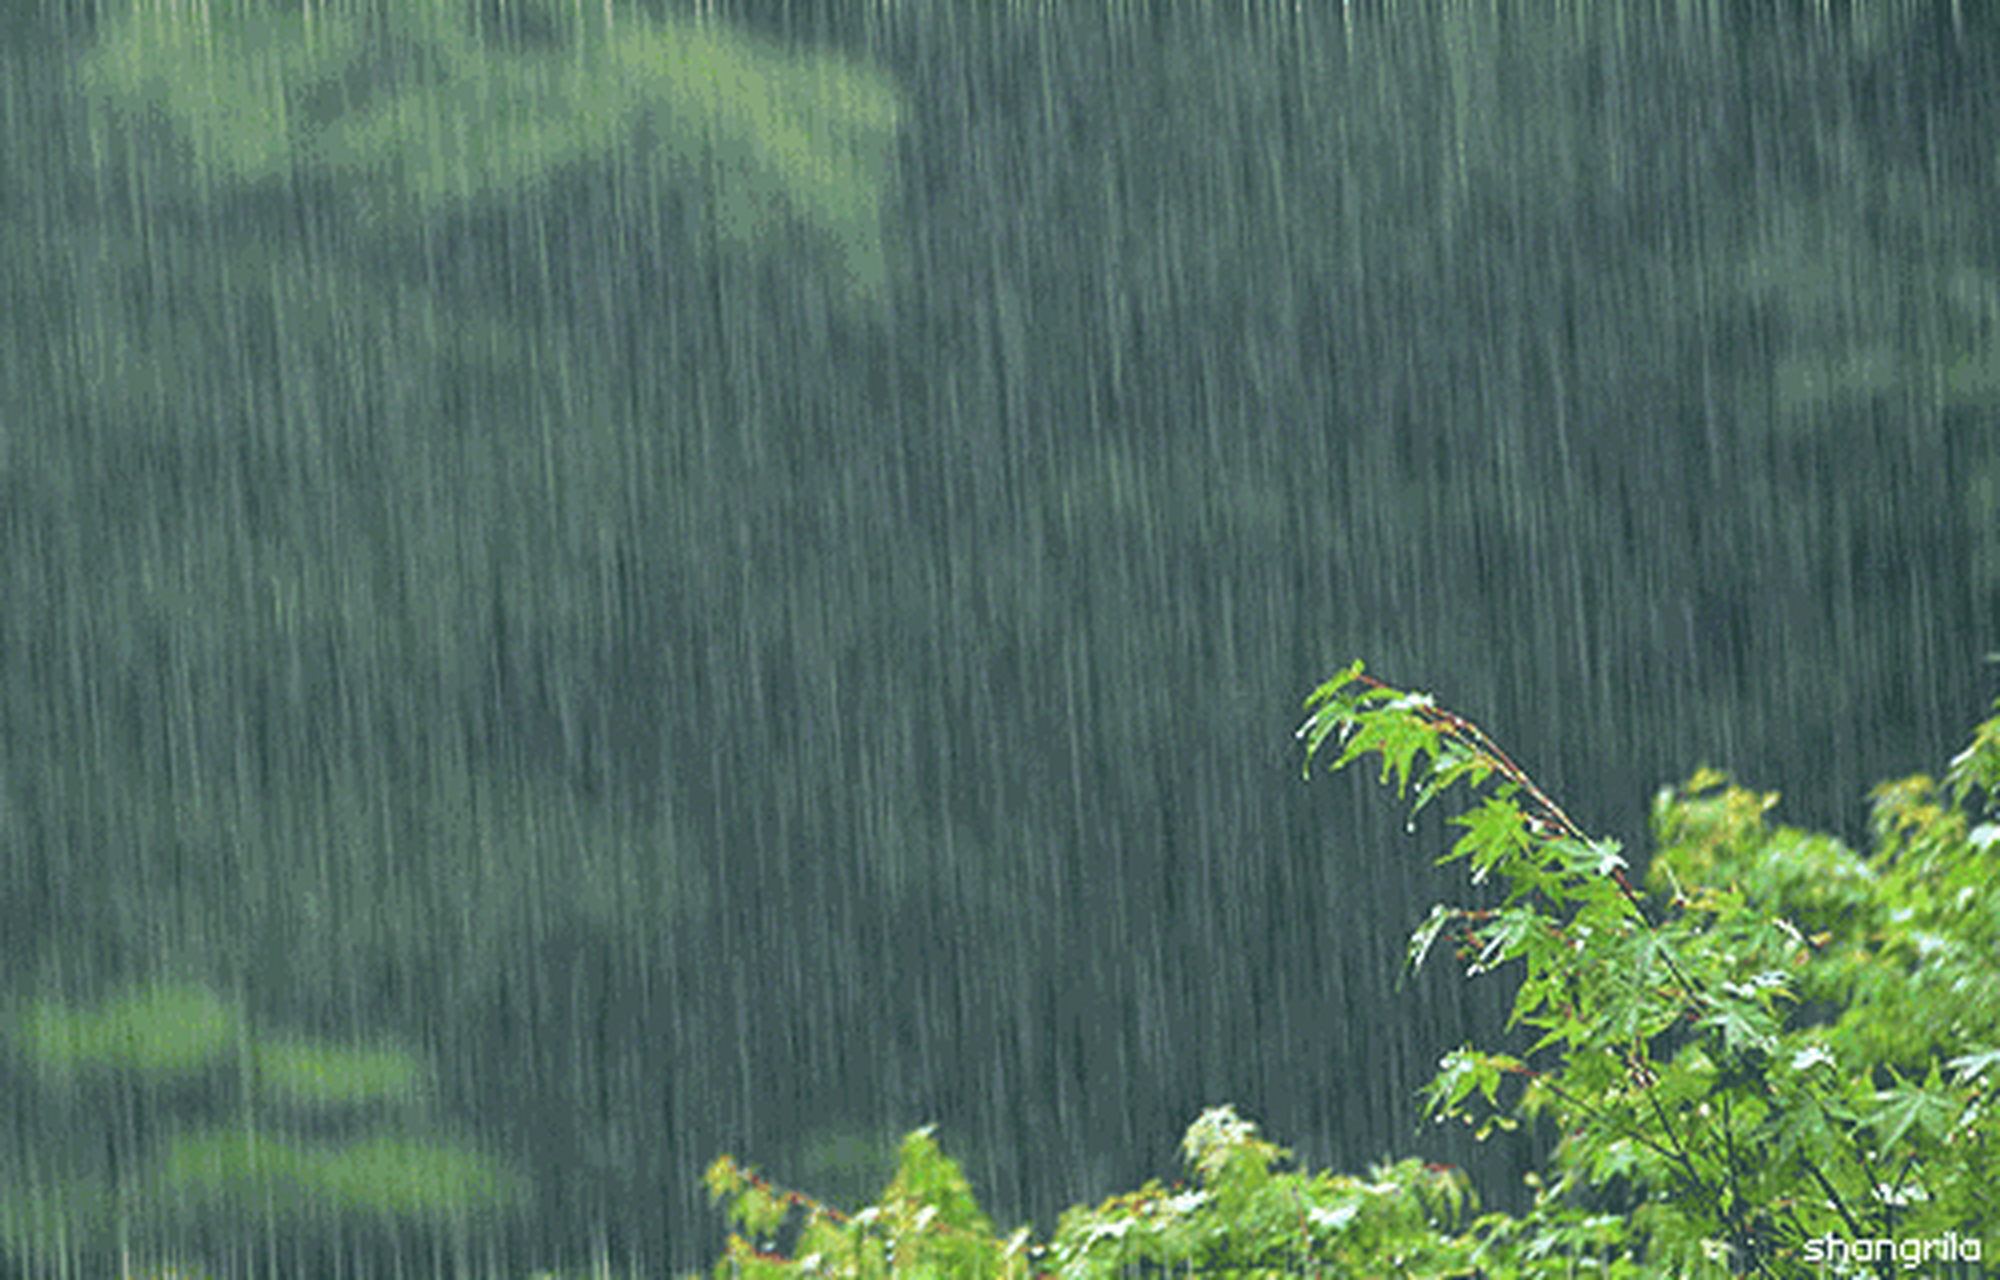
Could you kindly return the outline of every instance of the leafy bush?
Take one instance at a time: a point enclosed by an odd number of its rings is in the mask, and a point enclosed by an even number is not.
[[[1374,1170],[1369,1180],[1319,1173],[1274,1173],[1271,1167],[1289,1153],[1257,1136],[1256,1126],[1226,1106],[1206,1111],[1188,1130],[1182,1146],[1199,1186],[1152,1183],[1093,1208],[1070,1208],[1047,1245],[1032,1244],[1024,1227],[1001,1239],[978,1209],[957,1164],[939,1152],[927,1128],[905,1139],[898,1175],[875,1204],[849,1217],[801,1193],[780,1190],[723,1156],[706,1175],[712,1195],[730,1198],[729,1216],[740,1232],[732,1236],[717,1275],[775,1275],[1027,1277],[1048,1274],[1082,1277],[1125,1275],[1144,1265],[1208,1274],[1287,1275],[1310,1265],[1329,1275],[1376,1275],[1385,1264],[1407,1273],[1461,1270],[1469,1256],[1466,1243],[1441,1234],[1472,1207],[1472,1193],[1461,1170],[1412,1160]],[[803,1212],[789,1258],[776,1251],[776,1239],[796,1209]]]
[[[1462,1048],[1446,1056],[1424,1095],[1429,1114],[1478,1121],[1481,1134],[1543,1116],[1559,1136],[1528,1214],[1469,1216],[1477,1204],[1463,1173],[1410,1160],[1360,1178],[1272,1170],[1287,1155],[1226,1106],[1206,1112],[1188,1131],[1183,1149],[1198,1186],[1146,1187],[1064,1215],[1052,1241],[1036,1245],[1025,1228],[1001,1238],[979,1211],[959,1169],[922,1129],[904,1141],[898,1175],[875,1204],[851,1216],[766,1182],[723,1156],[706,1179],[736,1228],[716,1275],[1111,1276],[1150,1270],[1208,1274],[1631,1276],[1704,1271],[1791,1277],[1847,1268],[1888,1275],[1926,1263],[1981,1262],[1995,1169],[1993,1106],[2000,1061],[2000,825],[1967,817],[1968,801],[1990,806],[2000,788],[2000,718],[1984,723],[1938,785],[1920,776],[1875,789],[1872,856],[1766,820],[1777,796],[1747,792],[1707,768],[1654,802],[1655,854],[1641,890],[1616,842],[1590,838],[1480,728],[1424,695],[1396,691],[1365,675],[1359,661],[1312,694],[1301,733],[1309,764],[1331,742],[1337,770],[1371,754],[1418,811],[1463,781],[1474,802],[1450,821],[1464,832],[1442,860],[1469,862],[1472,880],[1505,888],[1498,907],[1435,907],[1410,939],[1409,962],[1420,966],[1447,937],[1469,977],[1520,962],[1511,1023],[1534,1037],[1523,1055]],[[1617,1189],[1632,1207],[1624,1214],[1591,1213],[1585,1205]],[[777,1242],[797,1210],[791,1249]]]

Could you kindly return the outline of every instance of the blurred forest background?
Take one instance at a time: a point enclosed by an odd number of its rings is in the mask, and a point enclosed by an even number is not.
[[[1203,1105],[1231,1102],[1310,1164],[1357,1170],[1390,1153],[1461,1162],[1506,1207],[1535,1152],[1417,1128],[1413,1095],[1446,1047],[1494,1032],[1506,992],[1431,972],[1396,991],[1405,931],[1462,883],[1362,778],[1302,784],[1293,731],[1304,694],[1352,656],[1477,718],[1587,827],[1642,848],[1647,797],[1706,761],[1785,794],[1782,818],[1859,839],[1870,784],[1943,764],[1992,699],[2000,627],[2000,22],[1986,5],[1795,0],[1263,3],[1254,0],[20,0],[0,24],[0,996],[0,1274],[159,1253],[236,1274],[513,1274],[604,1259],[653,1274],[712,1261],[722,1233],[697,1174],[724,1150],[835,1202],[872,1196],[896,1136],[930,1121],[1003,1227],[1177,1172],[1177,1138]],[[284,1140],[428,1170],[401,1201],[366,1197]],[[270,1085],[318,1075],[316,1101]]]

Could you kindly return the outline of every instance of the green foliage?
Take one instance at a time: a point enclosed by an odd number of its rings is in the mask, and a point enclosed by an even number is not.
[[[204,1130],[174,1136],[166,1144],[144,1180],[149,1193],[164,1203],[203,1204],[220,1211],[247,1204],[300,1220],[326,1210],[412,1220],[441,1218],[510,1202],[518,1193],[515,1180],[490,1159],[440,1145],[377,1137],[342,1146],[325,1146],[269,1136],[238,1128]]]
[[[57,1081],[101,1073],[185,1074],[205,1069],[243,1046],[251,1055],[257,1081],[271,1096],[307,1105],[356,1104],[413,1097],[422,1073],[415,1059],[397,1050],[347,1048],[297,1036],[251,1040],[241,1010],[198,983],[155,984],[121,993],[96,1010],[76,1009],[56,1001],[36,1001],[16,1020],[15,1046],[46,1077]]]
[[[1410,963],[1420,966],[1447,934],[1469,976],[1519,961],[1512,1024],[1535,1037],[1523,1055],[1463,1048],[1447,1055],[1424,1094],[1430,1114],[1479,1122],[1481,1134],[1545,1116],[1560,1136],[1529,1214],[1472,1217],[1473,1192],[1458,1171],[1409,1160],[1359,1179],[1274,1169],[1287,1155],[1226,1106],[1200,1116],[1182,1144],[1197,1188],[1157,1184],[1065,1213],[1051,1242],[1033,1245],[1025,1228],[1000,1239],[926,1129],[905,1140],[899,1172],[879,1202],[849,1217],[799,1193],[780,1191],[722,1157],[707,1179],[737,1228],[716,1275],[1130,1275],[1145,1267],[1196,1274],[1631,1276],[1708,1272],[1802,1277],[1824,1269],[1835,1241],[1864,1261],[1909,1259],[1911,1249],[1978,1250],[1996,1174],[1992,1110],[2000,1076],[2000,889],[1993,864],[2000,824],[1969,819],[1962,807],[2000,787],[2000,718],[1986,722],[1946,775],[1949,803],[1927,777],[1876,788],[1873,855],[1862,857],[1833,839],[1767,823],[1777,796],[1741,790],[1707,768],[1654,803],[1655,854],[1641,892],[1614,842],[1591,839],[1481,729],[1423,695],[1396,691],[1366,676],[1358,661],[1313,694],[1302,730],[1309,764],[1332,741],[1335,770],[1378,753],[1383,775],[1420,810],[1460,782],[1479,795],[1451,821],[1465,831],[1441,860],[1469,862],[1472,879],[1505,887],[1498,907],[1436,907],[1410,940]],[[1632,1200],[1628,1214],[1592,1213],[1583,1201],[1616,1192]],[[788,1257],[777,1237],[796,1209],[805,1211]]]
[[[403,1100],[414,1096],[421,1072],[415,1060],[398,1051],[344,1049],[305,1040],[291,1039],[270,1042],[260,1046],[257,1057],[260,1082],[268,1089],[304,1104],[356,1104],[380,1100]]]
[[[342,1046],[295,1035],[258,1036],[241,1008],[199,983],[160,983],[117,993],[93,1010],[50,1000],[32,1001],[12,1019],[9,1046],[59,1100],[72,1092],[83,1099],[85,1116],[102,1087],[147,1098],[146,1113],[164,1113],[162,1130],[149,1141],[110,1135],[121,1154],[104,1166],[81,1162],[11,1183],[0,1191],[0,1245],[17,1258],[34,1258],[68,1241],[114,1239],[121,1230],[142,1243],[167,1244],[188,1232],[224,1227],[246,1218],[296,1234],[331,1219],[394,1226],[445,1224],[522,1199],[523,1182],[487,1156],[452,1145],[390,1132],[381,1122],[385,1105],[421,1104],[426,1073],[416,1059],[394,1048]],[[316,1120],[367,1106],[363,1131],[345,1143],[314,1138],[303,1131]],[[219,1122],[197,1117],[193,1085],[227,1101]]]
[[[714,1273],[720,1277],[769,1275],[1017,1277],[1052,1274],[1084,1278],[1122,1276],[1142,1264],[1248,1277],[1296,1274],[1307,1266],[1326,1276],[1377,1276],[1382,1265],[1432,1273],[1463,1269],[1471,1255],[1472,1243],[1446,1235],[1475,1205],[1463,1172],[1412,1160],[1375,1170],[1367,1180],[1306,1172],[1274,1172],[1288,1153],[1257,1135],[1256,1126],[1224,1106],[1204,1113],[1188,1129],[1182,1148],[1197,1185],[1149,1183],[1138,1191],[1067,1211],[1047,1245],[1031,1244],[1026,1227],[1001,1237],[976,1206],[961,1170],[937,1146],[928,1128],[907,1136],[895,1179],[877,1203],[850,1216],[801,1193],[778,1189],[724,1156],[708,1169],[707,1184],[737,1229]],[[777,1240],[798,1210],[793,1246],[780,1253]]]
[[[98,1010],[78,1010],[50,1000],[34,1003],[16,1023],[16,1045],[43,1073],[60,1079],[91,1071],[125,1070],[147,1073],[182,1073],[197,1070],[234,1048],[242,1032],[240,1012],[206,988],[193,984],[163,984],[127,992],[110,999]]]
[[[362,225],[381,232],[531,192],[579,165],[612,163],[643,141],[663,147],[672,162],[662,176],[709,198],[712,230],[725,240],[756,244],[776,230],[780,208],[836,245],[846,284],[856,295],[875,295],[886,285],[880,227],[900,106],[892,85],[874,73],[828,54],[796,56],[690,18],[645,19],[635,12],[530,2],[526,17],[563,34],[553,47],[514,50],[480,36],[468,9],[427,3],[395,3],[382,23],[335,11],[268,12],[254,3],[217,4],[192,11],[142,4],[114,25],[83,65],[84,81],[111,121],[165,120],[212,191],[318,177],[330,179]]]
[[[1561,1136],[1553,1158],[1557,1177],[1524,1227],[1534,1248],[1552,1250],[1568,1193],[1621,1181],[1638,1195],[1624,1241],[1635,1254],[1658,1261],[1707,1257],[1752,1274],[1807,1274],[1819,1241],[1974,1236],[1988,1220],[1975,1189],[1988,1184],[1991,1083],[1982,1067],[2000,1037],[1990,922],[1997,906],[1986,845],[1969,839],[1965,816],[1936,803],[1927,778],[1877,789],[1874,857],[1863,859],[1829,838],[1765,824],[1776,797],[1720,788],[1721,775],[1706,770],[1654,806],[1655,855],[1643,897],[1627,879],[1615,846],[1591,840],[1473,725],[1422,697],[1398,693],[1365,676],[1358,662],[1314,694],[1305,728],[1309,759],[1332,737],[1342,746],[1335,769],[1377,750],[1402,778],[1421,778],[1420,804],[1457,782],[1498,782],[1473,812],[1453,819],[1470,832],[1447,854],[1508,885],[1502,909],[1437,908],[1411,953],[1420,962],[1441,932],[1454,932],[1469,973],[1522,962],[1512,1022],[1537,1036],[1525,1057],[1466,1049],[1449,1056],[1425,1096],[1433,1114],[1469,1116],[1477,1093],[1490,1122],[1503,1089],[1516,1114],[1549,1116]],[[1996,775],[1995,724],[1990,722],[1948,775],[1958,802]]]

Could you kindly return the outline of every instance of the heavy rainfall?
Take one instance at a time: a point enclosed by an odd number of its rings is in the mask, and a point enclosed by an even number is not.
[[[1486,1205],[1519,1208],[1548,1136],[1426,1126],[1416,1097],[1450,1047],[1503,1032],[1509,980],[1403,968],[1408,932],[1466,876],[1433,863],[1451,836],[1360,776],[1300,781],[1301,700],[1349,660],[1474,716],[1586,827],[1645,859],[1649,799],[1706,764],[1780,794],[1782,819],[1866,846],[1870,787],[1945,767],[2000,687],[2000,183],[2000,20],[1979,4],[1708,0],[1030,2],[999,0],[21,0],[0,22],[0,1276],[665,1276],[714,1266],[729,1228],[701,1175],[722,1154],[848,1211],[881,1192],[904,1134],[928,1125],[1003,1230],[1182,1172],[1182,1133],[1225,1103],[1317,1168],[1417,1157],[1465,1169]]]

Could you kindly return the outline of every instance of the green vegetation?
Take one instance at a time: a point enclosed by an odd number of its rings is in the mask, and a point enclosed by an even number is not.
[[[115,994],[93,1010],[41,999],[14,1015],[7,1045],[29,1069],[68,1134],[96,1129],[101,1143],[76,1143],[67,1174],[57,1178],[10,1178],[0,1193],[0,1247],[28,1266],[78,1240],[118,1241],[145,1254],[186,1254],[186,1242],[208,1234],[228,1238],[241,1221],[261,1222],[289,1245],[337,1222],[348,1226],[415,1227],[448,1225],[521,1198],[521,1181],[487,1156],[422,1137],[395,1121],[398,1108],[420,1123],[426,1073],[413,1057],[387,1046],[349,1047],[294,1035],[256,1035],[242,1009],[201,984],[162,982]],[[346,1121],[347,1141],[314,1136],[331,1121]]]
[[[28,0],[0,18],[0,300],[0,662],[0,819],[10,1003],[59,993],[85,1007],[150,971],[195,974],[286,1031],[336,1012],[422,1047],[453,1115],[536,1182],[533,1222],[463,1266],[706,1270],[725,1234],[695,1174],[723,1150],[851,1211],[889,1184],[901,1131],[931,1118],[1000,1230],[1178,1174],[1172,1142],[1205,1105],[1226,1100],[1313,1164],[1357,1173],[1382,1151],[1464,1165],[1489,1209],[1522,1213],[1529,1141],[1414,1128],[1408,1102],[1446,1047],[1491,1036],[1523,965],[1398,1006],[1382,926],[1460,896],[1420,859],[1381,876],[1389,804],[1305,847],[1298,823],[1326,786],[1269,789],[1273,725],[1322,639],[1425,673],[1524,743],[1573,811],[1630,813],[1707,748],[1786,800],[1782,816],[1871,850],[1859,802],[1871,783],[1947,759],[1989,673],[1971,662],[2000,622],[2000,259],[1995,6],[1890,4],[1869,40],[1853,4],[1084,5],[523,0]],[[229,1123],[244,1087],[300,1147],[404,1105],[260,1054],[254,1078],[195,1011],[182,1066],[15,1073],[0,1189],[25,1197],[141,1174],[182,1128]],[[32,1274],[106,1274],[96,1237],[46,1246]],[[880,1157],[820,1134],[840,1125],[884,1141]],[[384,1247],[345,1274],[410,1265]],[[1150,1149],[1113,1147],[1150,1115]],[[236,1234],[274,1238],[252,1205]]]
[[[1708,1272],[1771,1276],[1815,1275],[1844,1255],[1867,1271],[1980,1258],[1997,1173],[1993,1108],[2000,1063],[2000,825],[1967,814],[2000,796],[2000,717],[1984,723],[1938,784],[1918,776],[1875,789],[1872,855],[1766,820],[1778,797],[1744,790],[1709,768],[1657,799],[1651,821],[1656,849],[1641,889],[1615,842],[1591,838],[1474,724],[1423,695],[1388,689],[1355,663],[1313,694],[1301,733],[1309,763],[1331,742],[1336,771],[1371,754],[1418,811],[1461,782],[1476,799],[1450,821],[1464,832],[1441,860],[1468,862],[1474,884],[1494,887],[1489,906],[1437,906],[1410,939],[1409,962],[1418,967],[1447,939],[1469,977],[1507,969],[1519,977],[1510,1026],[1534,1037],[1523,1052],[1453,1051],[1425,1093],[1429,1113],[1495,1130],[1542,1118],[1558,1139],[1526,1215],[1481,1214],[1463,1173],[1410,1159],[1362,1179],[1273,1169],[1287,1154],[1226,1106],[1200,1116],[1182,1144],[1196,1186],[1157,1184],[1064,1214],[1053,1240],[1038,1245],[1025,1227],[1001,1237],[980,1211],[960,1170],[922,1129],[904,1140],[897,1174],[875,1203],[851,1215],[769,1183],[725,1156],[706,1175],[735,1228],[716,1275],[1117,1276],[1147,1265],[1196,1274],[1636,1276]]]
[[[41,1001],[32,1006],[17,1029],[18,1043],[32,1062],[45,1073],[62,1077],[94,1069],[145,1072],[183,1072],[199,1069],[234,1046],[243,1032],[237,1011],[204,987],[191,984],[164,984],[118,995],[96,1010],[75,1010],[57,1002]]]
[[[798,57],[712,24],[681,17],[652,21],[606,8],[530,0],[519,19],[545,32],[545,39],[521,49],[482,35],[468,10],[431,3],[393,6],[381,22],[338,11],[268,12],[257,3],[222,4],[192,13],[142,4],[116,23],[82,64],[83,80],[106,115],[97,128],[100,159],[109,143],[108,120],[164,121],[212,198],[279,184],[329,180],[362,226],[380,235],[444,214],[475,212],[555,184],[581,166],[607,165],[640,141],[659,149],[667,182],[706,197],[709,233],[725,243],[760,244],[785,224],[779,210],[832,245],[844,286],[856,296],[879,296],[886,284],[881,227],[899,109],[896,92],[881,76],[829,54]]]

